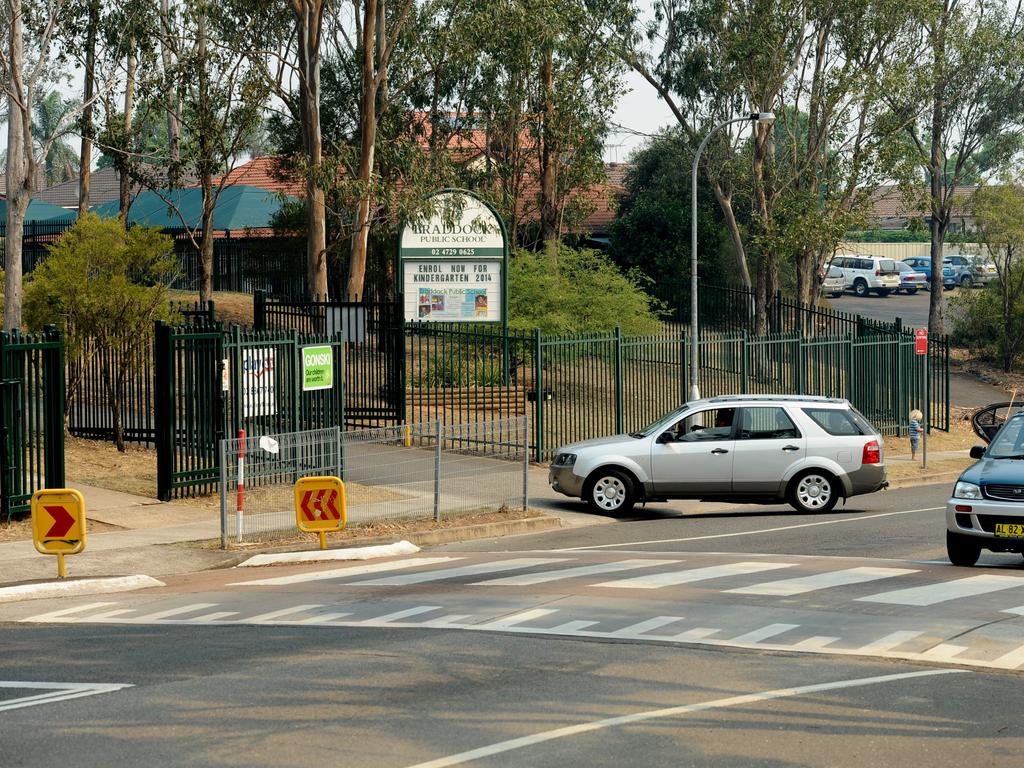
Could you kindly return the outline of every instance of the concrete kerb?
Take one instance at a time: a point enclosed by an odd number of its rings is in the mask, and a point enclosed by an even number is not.
[[[123,592],[165,586],[164,582],[144,575],[133,575],[96,578],[89,578],[24,584],[0,587],[0,603],[14,602],[32,599],[54,598]]]

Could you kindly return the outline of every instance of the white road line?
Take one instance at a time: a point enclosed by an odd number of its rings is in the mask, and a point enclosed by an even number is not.
[[[857,649],[857,653],[865,654],[884,653],[889,651],[910,640],[918,637],[924,633],[920,631],[895,631]]]
[[[966,646],[962,646],[945,643],[941,643],[922,653],[921,657],[925,659],[937,661],[949,661],[968,649]]]
[[[60,619],[63,621],[72,621],[73,619],[66,618],[71,614],[115,605],[118,603],[112,602],[95,602],[76,606],[31,617],[22,620],[23,623],[44,623],[54,619]]]
[[[738,644],[757,644],[767,639],[784,633],[799,627],[801,625],[793,624],[778,623],[765,626],[729,639],[728,642]]]
[[[594,621],[578,620],[576,621],[571,621],[552,628],[550,632],[559,633],[574,633],[595,625],[600,622]]]
[[[448,568],[369,580],[354,582],[348,586],[403,586],[484,574],[521,569],[558,562],[563,562],[569,558],[517,558],[508,560],[490,562],[454,568]]]
[[[130,613],[132,613],[135,609],[126,609],[117,609],[96,614],[93,614],[86,617],[88,621],[99,621]]]
[[[195,623],[205,623],[219,621],[231,616],[239,615],[237,611],[221,611],[217,612],[214,612],[193,618],[191,621]]]
[[[622,589],[654,589],[681,584],[793,567],[792,563],[754,562],[736,563],[648,575],[594,584],[590,586]]]
[[[869,567],[859,567],[792,579],[773,581],[725,591],[731,593],[776,596],[790,596],[827,588],[849,585],[920,572],[914,569]]]
[[[449,614],[422,623],[422,626],[427,627],[441,627],[451,625],[461,624],[465,620],[472,617],[468,614],[464,615],[458,614]]]
[[[809,651],[818,651],[823,650],[840,639],[838,637],[820,636],[813,636],[797,643],[792,646],[792,650]]]
[[[658,616],[615,631],[610,634],[613,636],[636,636],[648,631],[662,627],[675,622],[682,621],[685,617],[673,616]]]
[[[928,606],[947,601],[986,594],[1011,588],[1024,586],[1024,577],[1019,577],[985,574],[936,584],[881,593],[860,598],[856,600],[867,602],[916,606]]]
[[[5,711],[105,693],[112,692],[132,687],[132,684],[118,684],[98,683],[92,684],[19,681],[0,681],[0,688],[34,690],[45,689],[47,693],[39,694],[0,701],[0,711]]]
[[[899,681],[929,676],[959,673],[963,670],[928,670],[830,682],[735,696],[705,702],[634,713],[550,730],[504,741],[456,754],[419,763],[409,768],[445,768],[533,746],[545,742],[654,719],[672,717],[724,708],[748,705],[766,701],[803,695]]]
[[[387,624],[402,619],[436,610],[440,610],[442,606],[421,606],[417,607],[398,611],[378,617],[365,620],[362,624],[369,625]]]
[[[280,618],[298,613],[323,607],[323,604],[303,604],[254,616],[241,620],[240,623],[251,624],[256,624],[274,621]]]
[[[558,609],[531,609],[508,617],[481,625],[489,629],[498,629],[516,626],[526,622],[552,614],[557,613]]]
[[[348,612],[334,612],[330,613],[318,614],[309,618],[302,620],[296,623],[303,624],[321,624],[334,621],[352,615]]]
[[[133,623],[141,623],[155,621],[187,613],[203,610],[207,608],[216,607],[218,603],[196,603],[165,610],[132,618],[126,621]]]
[[[720,628],[711,628],[697,627],[686,631],[672,637],[670,639],[677,642],[698,642],[722,631]]]
[[[1000,612],[1017,615],[1024,615],[1024,606],[1014,607],[1016,608],[1005,609]]]
[[[629,570],[667,565],[674,565],[684,561],[678,560],[654,560],[634,559],[587,566],[583,566],[487,580],[474,582],[473,585],[500,586],[529,586],[559,580]]]
[[[941,510],[946,507],[934,507],[844,518],[836,520],[824,521],[748,531],[690,537],[653,540],[624,542],[615,544],[593,545],[559,549],[552,551],[561,552],[568,552],[642,545],[695,541],[755,535],[819,526],[867,521],[883,517]]]
[[[322,580],[337,579],[374,573],[384,572],[465,559],[461,557],[426,557],[343,568],[339,568],[272,578],[232,583],[226,586],[281,586]]]
[[[1024,644],[1015,649],[995,659],[992,663],[996,666],[1009,669],[1016,669],[1024,663]]]

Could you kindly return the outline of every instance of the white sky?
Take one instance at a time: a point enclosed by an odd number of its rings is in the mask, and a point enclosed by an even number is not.
[[[656,134],[661,128],[676,124],[676,119],[668,107],[658,96],[654,88],[638,74],[630,69],[625,78],[630,91],[621,97],[611,123],[622,127],[618,128],[613,127],[606,143],[604,158],[606,162],[628,162],[630,153],[644,143],[647,135]]]

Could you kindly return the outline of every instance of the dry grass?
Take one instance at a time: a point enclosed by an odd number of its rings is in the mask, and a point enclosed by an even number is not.
[[[983,444],[982,440],[974,433],[970,420],[973,409],[951,407],[949,433],[936,430],[932,431],[928,438],[928,452],[951,451],[959,451],[966,450],[975,445]],[[891,437],[885,437],[885,449],[888,456],[909,456],[911,451],[908,437]]]
[[[889,482],[915,478],[924,478],[933,475],[956,472],[961,472],[975,462],[968,457],[929,459],[927,469],[923,468],[920,453],[916,461],[905,460],[901,461],[886,461],[886,474]]]
[[[65,473],[67,481],[156,499],[156,450],[129,445],[125,453],[119,453],[112,443],[65,436]]]
[[[250,294],[227,292],[214,292],[212,296],[216,318],[228,325],[237,324],[246,328],[251,328],[254,322],[253,303],[253,298]],[[198,301],[198,293],[186,291],[172,290],[168,293],[171,300],[183,302],[193,302]]]

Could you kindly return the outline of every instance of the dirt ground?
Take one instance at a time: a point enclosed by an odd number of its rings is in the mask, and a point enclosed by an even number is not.
[[[98,487],[156,499],[156,450],[128,444],[126,453],[119,453],[113,443],[65,436],[65,475],[68,482]]]
[[[33,539],[31,517],[18,520],[14,520],[9,523],[0,522],[0,543]],[[123,530],[117,526],[87,519],[87,534]]]

